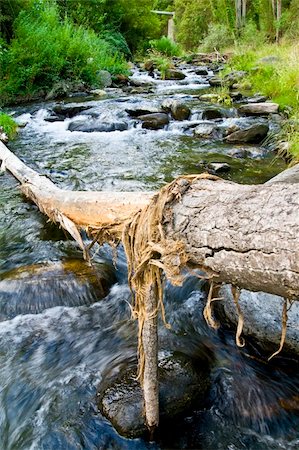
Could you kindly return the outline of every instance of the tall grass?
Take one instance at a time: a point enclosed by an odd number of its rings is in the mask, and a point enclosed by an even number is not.
[[[248,79],[256,92],[260,92],[268,96],[272,101],[276,102],[280,105],[280,109],[290,118],[291,122],[287,123],[283,130],[282,135],[290,144],[290,151],[294,158],[299,160],[299,44],[292,45],[288,44],[283,44],[279,46],[275,45],[265,45],[258,49],[247,49],[241,48],[232,59],[230,63],[232,69],[241,70],[246,70],[248,73]]]
[[[4,132],[7,135],[8,139],[12,139],[16,136],[17,130],[17,126],[16,122],[12,119],[12,117],[4,113],[0,112],[0,131]]]
[[[79,81],[92,85],[98,85],[100,81],[98,72],[103,69],[107,70],[112,74],[122,73],[126,72],[126,64],[124,59],[112,43],[100,37],[93,31],[75,25],[67,18],[61,21],[56,6],[44,4],[41,10],[31,10],[27,12],[23,11],[15,22],[15,37],[6,51],[2,51],[0,63],[0,68],[4,76],[0,82],[0,95],[4,101],[9,101],[16,96],[32,94],[40,91],[49,89],[58,81],[64,80]]]
[[[150,48],[155,51],[159,53],[168,57],[176,56],[180,56],[182,52],[180,46],[165,36],[163,36],[159,39],[157,39],[149,41]]]

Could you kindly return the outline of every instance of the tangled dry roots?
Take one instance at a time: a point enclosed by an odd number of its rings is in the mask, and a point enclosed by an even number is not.
[[[122,239],[128,262],[128,274],[129,284],[134,296],[132,311],[133,317],[138,318],[139,329],[138,337],[139,370],[138,377],[142,383],[144,366],[144,352],[142,338],[142,334],[145,321],[154,317],[160,312],[165,325],[169,327],[166,322],[163,301],[163,271],[168,280],[174,285],[181,285],[183,280],[182,270],[186,265],[188,258],[183,243],[165,237],[164,228],[166,224],[172,220],[171,211],[172,204],[180,200],[182,194],[188,190],[194,180],[201,176],[185,176],[177,179],[160,190],[147,207],[136,214],[130,221],[125,224]],[[157,293],[157,308],[148,316],[146,305],[147,295],[150,290]]]

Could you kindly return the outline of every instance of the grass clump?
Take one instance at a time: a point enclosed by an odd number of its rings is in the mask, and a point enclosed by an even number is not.
[[[163,36],[159,39],[157,39],[149,41],[150,48],[155,51],[159,53],[168,57],[179,56],[182,54],[180,46],[165,36]]]
[[[286,124],[282,131],[282,138],[289,143],[289,151],[294,158],[299,161],[299,45],[281,44],[280,46],[268,44],[263,46],[257,50],[240,48],[230,62],[230,70],[244,70],[248,72],[247,78],[255,92],[259,92],[267,96],[273,101],[279,104],[280,108],[290,120],[286,122]]]
[[[64,80],[76,81],[96,86],[100,84],[98,73],[101,70],[108,70],[111,74],[124,73],[127,67],[124,58],[115,49],[115,45],[100,37],[93,31],[73,24],[67,17],[61,21],[59,16],[57,6],[45,4],[42,9],[32,9],[28,12],[22,11],[14,24],[15,28],[14,38],[9,47],[2,51],[0,57],[0,70],[3,75],[0,85],[0,96],[4,102],[8,102],[19,96],[29,96],[50,89],[56,82]]]
[[[16,136],[17,130],[18,127],[16,123],[12,118],[12,117],[4,113],[0,112],[0,133],[3,132],[6,136],[7,134],[8,139],[12,139]]]

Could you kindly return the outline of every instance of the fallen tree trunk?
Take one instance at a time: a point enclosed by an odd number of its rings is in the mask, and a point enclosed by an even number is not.
[[[5,167],[21,182],[21,190],[52,220],[58,222],[72,234],[82,248],[84,247],[79,231],[83,227],[97,242],[123,240],[129,267],[129,282],[135,293],[135,303],[132,308],[139,321],[139,345],[141,356],[140,376],[146,402],[146,420],[151,429],[158,425],[157,342],[156,334],[158,309],[163,310],[161,279],[163,270],[169,280],[175,284],[182,283],[182,271],[187,265],[201,269],[207,278],[217,282],[225,282],[250,290],[264,291],[291,299],[299,298],[299,191],[298,184],[277,183],[253,186],[235,184],[207,174],[181,177],[162,189],[158,194],[147,193],[71,192],[59,189],[48,179],[31,170],[10,152],[4,145],[0,143],[0,159]],[[153,300],[152,292],[157,292],[158,299]]]

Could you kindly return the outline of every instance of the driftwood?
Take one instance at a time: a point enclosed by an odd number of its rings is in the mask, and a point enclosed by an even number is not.
[[[282,182],[252,186],[235,184],[207,174],[181,177],[162,189],[159,193],[71,192],[59,189],[47,178],[31,170],[10,152],[4,145],[0,143],[0,157],[2,168],[6,168],[20,181],[22,192],[37,204],[41,211],[65,228],[84,249],[79,229],[85,229],[93,239],[101,243],[106,240],[116,242],[123,240],[128,259],[130,284],[135,292],[135,303],[132,308],[139,320],[139,349],[141,358],[140,377],[144,390],[147,424],[151,430],[158,425],[157,342],[157,316],[159,307],[163,316],[162,288],[162,277],[163,271],[172,283],[182,282],[182,272],[186,265],[201,269],[204,276],[215,283],[224,282],[247,289],[267,292],[291,299],[299,298],[299,185]]]

